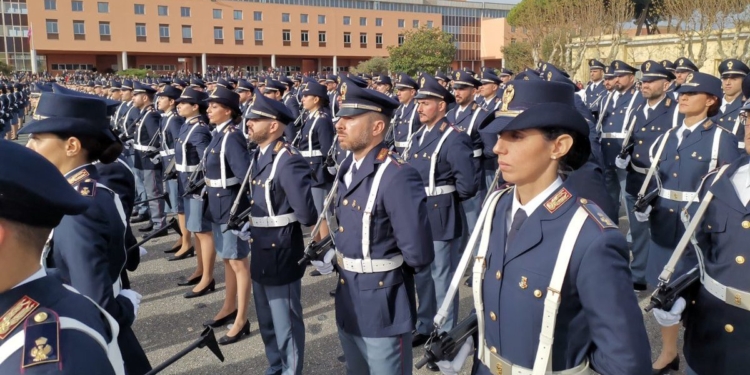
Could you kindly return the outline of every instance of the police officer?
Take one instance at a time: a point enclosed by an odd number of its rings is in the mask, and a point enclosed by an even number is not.
[[[235,90],[238,94],[240,99],[240,111],[244,114],[248,109],[252,103],[254,94],[255,88],[250,82],[244,79],[240,79]],[[246,124],[243,120],[241,127],[242,134],[247,138],[247,131]]]
[[[325,78],[325,86],[327,87],[329,99],[330,109],[330,113],[335,119],[339,108],[338,97],[338,90],[337,90],[339,78],[336,74],[328,74]]]
[[[730,163],[739,157],[736,136],[709,120],[719,112],[721,92],[721,80],[708,74],[695,72],[688,74],[684,82],[677,90],[680,100],[679,111],[685,117],[678,127],[670,129],[653,143],[650,152],[651,168],[658,172],[655,176],[657,181],[658,195],[652,202],[635,203],[641,207],[635,214],[636,219],[643,222],[648,221],[651,229],[651,242],[649,247],[646,280],[653,285],[657,285],[658,277],[685,230],[685,226],[681,221],[683,212],[688,202],[693,201],[703,176],[717,167]],[[679,357],[677,353],[677,339],[680,326],[662,327],[662,352],[653,365],[654,372],[662,374],[679,365]],[[694,254],[688,252],[677,265],[674,276],[680,276],[695,265],[697,261]],[[697,207],[692,204],[688,213],[692,215]]]
[[[279,80],[285,87],[285,91],[284,92],[281,100],[284,105],[288,108],[293,117],[293,121],[299,116],[301,103],[293,92],[294,88],[294,82],[286,76],[282,76]]]
[[[412,352],[408,346],[416,316],[414,288],[415,273],[429,268],[434,256],[423,187],[419,173],[385,147],[384,138],[391,116],[398,103],[381,93],[360,87],[344,78],[342,82],[340,120],[336,126],[341,146],[350,153],[344,162],[336,181],[338,194],[335,203],[335,210],[340,226],[335,235],[337,267],[340,277],[336,294],[336,318],[339,336],[346,361],[347,375],[412,374]]]
[[[631,271],[633,278],[634,291],[645,291],[647,286],[646,277],[646,269],[650,239],[650,231],[648,223],[637,221],[633,213],[634,206],[651,164],[649,157],[649,151],[657,138],[673,127],[674,113],[677,109],[677,104],[666,91],[670,83],[674,78],[673,74],[656,61],[649,60],[641,65],[642,80],[641,94],[646,100],[638,106],[633,113],[633,119],[626,130],[631,133],[628,145],[624,145],[623,149],[627,151],[625,156],[618,155],[615,161],[618,168],[627,171],[626,185],[624,194],[630,226],[630,231],[632,239],[632,254]]]
[[[588,125],[574,107],[574,90],[568,83],[529,81],[513,81],[512,98],[508,88],[499,114],[493,122],[480,131],[498,134],[495,150],[504,179],[516,186],[492,193],[485,206],[487,217],[475,227],[484,231],[474,267],[475,277],[474,294],[478,333],[473,374],[587,374],[595,371],[602,374],[647,374],[649,369],[649,342],[637,301],[631,290],[626,243],[616,226],[595,204],[572,193],[561,179],[560,171],[579,168],[589,157]],[[445,374],[457,374],[474,343],[467,339],[463,356],[437,363]],[[511,112],[511,107],[516,100],[526,110]]]
[[[501,80],[496,74],[493,68],[487,68],[483,71],[480,83],[481,81],[481,86],[478,91],[480,95],[477,99],[477,103],[484,109],[488,111],[494,111],[498,109],[501,101],[498,95],[498,91]]]
[[[432,321],[438,305],[443,303],[451,278],[457,267],[461,243],[463,211],[459,203],[475,196],[478,190],[478,182],[475,175],[474,156],[474,147],[469,136],[450,124],[445,117],[447,103],[455,101],[454,97],[431,76],[424,73],[420,79],[420,89],[416,96],[419,103],[418,111],[421,128],[412,137],[404,152],[408,161],[421,175],[427,198],[428,215],[434,245],[435,259],[431,266],[425,268],[416,275],[419,304],[418,322],[412,345],[417,346],[423,344],[432,330]],[[448,318],[447,329],[452,328],[458,311],[457,297],[453,302],[452,312]]]
[[[671,73],[674,75],[676,70],[675,65],[672,61],[665,59],[666,60],[662,60],[658,63],[661,65]],[[675,79],[671,80],[669,86],[667,90],[668,93],[672,93],[676,88],[676,77],[675,75]],[[673,95],[675,94],[671,94],[669,95]]]
[[[400,106],[394,113],[394,121],[395,129],[393,130],[395,150],[400,154],[402,153],[412,135],[417,131],[420,125],[417,110],[417,102],[414,97],[420,86],[410,77],[404,73],[398,73],[396,80],[396,93]]]
[[[395,100],[398,100],[397,96],[393,92],[393,86],[391,78],[386,74],[382,74],[378,77],[377,81],[374,85],[376,90],[386,95]]]
[[[681,57],[675,60],[674,66],[675,82],[673,92],[674,99],[678,99],[678,95],[677,89],[684,83],[686,79],[689,74],[694,72],[698,72],[699,70],[695,64],[689,59],[685,57]]]
[[[204,169],[209,218],[212,224],[213,235],[217,253],[224,261],[227,284],[224,304],[212,321],[205,325],[220,326],[233,322],[233,326],[225,336],[219,339],[219,343],[223,345],[234,343],[250,334],[250,324],[246,317],[250,293],[249,246],[246,233],[237,234],[226,230],[230,211],[236,203],[238,213],[244,211],[249,205],[247,197],[240,194],[241,179],[246,175],[250,164],[250,158],[245,137],[233,126],[234,122],[239,116],[239,95],[219,85],[208,97],[208,116],[212,123],[216,125],[213,138],[206,149]],[[214,282],[208,286],[208,290],[213,290]]]
[[[589,68],[589,75],[590,79],[589,83],[583,92],[582,91],[584,102],[595,117],[598,118],[600,102],[605,98],[607,91],[603,83],[605,66],[603,63],[595,59],[591,59],[588,64]]]
[[[202,92],[206,89],[206,85],[204,81],[199,78],[195,77],[190,79],[190,86],[193,90],[197,91]]]
[[[81,215],[65,216],[54,230],[42,259],[43,264],[52,267],[49,271],[94,301],[111,314],[120,326],[118,340],[128,373],[142,374],[150,370],[151,366],[131,327],[137,313],[141,296],[132,290],[122,289],[120,275],[125,265],[126,258],[124,239],[126,215],[118,197],[111,189],[98,182],[99,176],[97,169],[92,163],[98,160],[105,164],[114,162],[123,148],[110,129],[106,113],[106,104],[100,99],[79,97],[45,92],[40,99],[34,121],[21,130],[21,134],[30,134],[28,146],[52,162],[78,192],[92,201],[90,207]]]
[[[298,265],[305,247],[303,239],[302,226],[313,226],[317,219],[317,212],[311,191],[312,179],[308,163],[297,150],[283,140],[284,127],[294,120],[285,105],[280,102],[259,96],[245,114],[250,140],[258,144],[258,151],[254,153],[247,182],[251,199],[251,208],[249,222],[250,238],[253,261],[251,265],[254,304],[269,366],[265,373],[302,375],[305,343],[305,330],[301,302],[301,279],[304,274],[305,266]],[[303,93],[303,102],[307,101],[310,93]],[[324,88],[321,95],[327,98]]]
[[[160,157],[158,153],[162,135],[160,129],[160,121],[161,117],[154,107],[154,96],[156,91],[148,85],[136,81],[133,93],[133,105],[140,113],[134,132],[134,170],[137,177],[142,181],[146,199],[154,198],[163,194],[163,171]],[[148,203],[150,224],[143,228],[139,228],[139,232],[160,231],[166,224],[165,205],[163,200],[153,200]],[[154,237],[162,237],[167,235],[166,231],[161,231]]]
[[[712,120],[714,122],[735,134],[739,140],[744,140],[744,129],[740,124],[739,113],[744,101],[742,90],[742,84],[743,80],[750,72],[750,68],[741,61],[737,59],[728,59],[723,61],[719,66],[719,71],[721,75],[723,94],[720,111]],[[745,149],[740,144],[739,148],[741,152]]]
[[[79,215],[90,207],[90,200],[70,186],[54,166],[38,154],[12,142],[0,140],[0,152],[5,160],[0,166],[0,233],[0,314],[3,318],[0,333],[0,374],[72,374],[93,373],[107,375],[124,374],[121,355],[116,362],[110,362],[105,344],[113,341],[110,323],[105,318],[106,314],[88,299],[64,286],[58,279],[48,275],[39,262],[45,242],[52,228],[59,224],[64,215]],[[81,330],[69,323],[72,318],[87,329]]]

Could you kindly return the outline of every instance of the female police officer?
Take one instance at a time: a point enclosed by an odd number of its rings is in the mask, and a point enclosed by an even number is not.
[[[494,150],[504,179],[516,187],[493,193],[488,200],[476,228],[482,238],[474,267],[474,284],[475,305],[478,323],[477,358],[473,374],[590,374],[592,369],[598,373],[642,375],[649,372],[649,343],[630,279],[626,241],[612,222],[596,205],[571,193],[562,179],[561,171],[576,169],[585,163],[590,153],[588,125],[574,107],[573,86],[564,83],[536,81],[513,81],[505,90],[501,110],[496,113],[496,119],[480,131],[499,134]],[[456,374],[465,358],[456,357],[453,362],[437,362],[445,374]]]

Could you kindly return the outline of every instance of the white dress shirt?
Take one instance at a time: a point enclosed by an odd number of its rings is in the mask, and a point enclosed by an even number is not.
[[[356,165],[357,170],[359,170],[361,166],[364,159],[363,157],[362,159],[358,161],[354,159],[349,169],[344,176],[344,182],[347,188],[348,188],[352,181],[353,175],[353,170]]]
[[[746,164],[739,168],[734,174],[731,179],[731,181],[737,193],[739,198],[743,205],[747,206],[750,201],[750,164]]]
[[[699,126],[704,123],[707,119],[707,118],[704,119],[691,126],[688,126],[683,122],[679,129],[677,130],[676,134],[678,141],[678,148],[683,140],[683,138],[682,140],[684,130],[689,129],[692,133]]]
[[[514,187],[514,198],[512,203],[510,215],[507,216],[506,221],[506,236],[510,229],[513,218],[518,210],[521,209],[526,212],[528,218],[530,217],[536,209],[546,201],[552,193],[556,191],[563,183],[562,179],[558,176],[556,180],[547,188],[524,205],[519,202],[516,189]]]
[[[647,101],[643,111],[644,113],[645,118],[648,119],[648,110],[651,109],[655,109],[664,99],[664,97],[662,97],[662,99],[657,102],[654,106],[649,105]]]

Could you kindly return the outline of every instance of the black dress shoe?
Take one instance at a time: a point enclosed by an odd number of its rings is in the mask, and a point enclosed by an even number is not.
[[[321,276],[321,273],[316,269],[309,273],[309,276],[315,277],[316,276]]]
[[[182,247],[182,245],[181,244],[174,247],[169,250],[165,250],[164,253],[170,254],[171,253],[175,253],[179,251]]]
[[[421,346],[428,340],[430,336],[419,333],[415,332],[417,331],[412,331],[413,337],[412,342],[412,346],[413,348]]]
[[[663,368],[659,369],[652,368],[652,375],[667,375],[671,373],[671,371],[679,371],[679,367],[680,359],[678,354],[673,361]]]
[[[138,227],[138,231],[142,233],[151,232],[153,229],[153,225],[150,225],[145,227],[139,228]]]
[[[168,261],[177,261],[186,259],[190,257],[195,256],[195,251],[193,247],[190,248],[190,249],[181,255],[175,255],[168,259]]]
[[[141,238],[145,238],[151,236],[150,239],[164,237],[168,235],[167,230],[157,230],[144,234],[145,235]]]
[[[464,285],[468,287],[472,287],[472,284],[473,276],[470,276],[465,280]]]
[[[197,285],[200,281],[201,280],[201,276],[196,277],[182,282],[178,282],[177,286],[188,286]]]
[[[184,294],[184,298],[189,299],[203,296],[209,293],[215,291],[215,280],[212,280],[208,286],[202,290],[201,290],[197,292],[193,292],[192,290]]]
[[[643,283],[633,283],[633,287],[634,291],[639,292],[648,290],[647,289],[647,284]]]
[[[240,332],[234,336],[230,336],[226,335],[219,339],[218,342],[219,345],[228,345],[239,341],[245,336],[250,336],[250,327],[249,320],[247,320],[244,326]]]
[[[426,367],[429,370],[433,372],[440,372],[440,370],[438,366],[435,362],[427,362]]]
[[[331,290],[329,291],[329,295],[332,297],[335,297],[336,293],[336,289]]]
[[[204,328],[205,327],[210,327],[217,328],[223,326],[232,322],[236,319],[238,311],[239,310],[235,310],[235,311],[229,314],[224,317],[217,320],[209,320],[203,323]]]
[[[149,216],[144,214],[142,215],[139,214],[131,217],[131,224],[135,224],[145,222],[149,220],[150,219]]]

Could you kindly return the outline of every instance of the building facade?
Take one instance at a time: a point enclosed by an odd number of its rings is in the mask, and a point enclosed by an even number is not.
[[[423,27],[441,28],[453,35],[457,48],[455,66],[477,69],[483,65],[482,50],[482,21],[506,17],[512,5],[437,0],[99,0],[19,0],[19,22],[25,20],[33,31],[20,45],[26,52],[37,56],[37,70],[54,73],[66,70],[93,69],[103,72],[132,68],[142,68],[157,71],[189,70],[196,73],[213,68],[243,69],[251,72],[273,68],[280,68],[289,72],[336,71],[346,70],[371,57],[388,55],[387,46],[400,44],[408,30]]]

